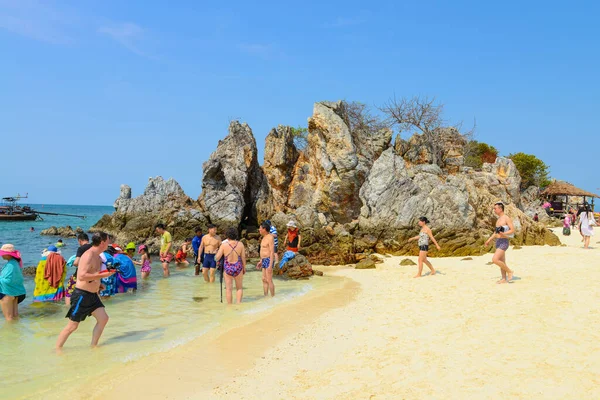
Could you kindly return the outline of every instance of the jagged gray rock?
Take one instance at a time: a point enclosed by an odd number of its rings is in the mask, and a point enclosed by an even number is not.
[[[202,192],[199,201],[206,216],[212,223],[223,227],[230,226],[238,226],[241,222],[256,223],[255,207],[258,193],[263,184],[264,178],[262,171],[258,163],[256,142],[251,130],[246,123],[242,124],[237,121],[231,121],[229,128],[229,133],[223,140],[219,141],[216,151],[212,153],[208,161],[203,164]],[[250,221],[242,221],[243,216]]]

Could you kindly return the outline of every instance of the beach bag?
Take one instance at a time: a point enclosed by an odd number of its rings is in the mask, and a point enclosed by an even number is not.
[[[564,227],[563,230],[563,235],[566,236],[570,236],[571,232],[571,231],[570,227]]]

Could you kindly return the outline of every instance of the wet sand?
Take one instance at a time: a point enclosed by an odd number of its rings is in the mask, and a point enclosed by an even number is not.
[[[346,278],[339,285],[297,299],[264,313],[242,318],[236,326],[174,349],[165,354],[145,358],[129,364],[115,377],[106,378],[92,398],[209,399],[408,399],[426,398],[447,399],[593,399],[600,398],[600,247],[600,237],[592,238],[595,250],[581,249],[579,233],[575,231],[571,237],[560,236],[567,247],[524,247],[507,251],[508,265],[515,270],[515,283],[498,285],[499,268],[488,264],[491,254],[465,261],[458,258],[431,259],[439,274],[415,279],[416,266],[402,267],[398,264],[403,257],[389,257],[375,270],[355,270],[344,267],[324,268],[326,274]]]

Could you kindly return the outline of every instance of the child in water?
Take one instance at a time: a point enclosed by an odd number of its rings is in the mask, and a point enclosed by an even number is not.
[[[138,249],[138,254],[141,254],[141,261],[134,261],[134,264],[141,266],[141,273],[143,280],[149,277],[151,270],[151,261],[147,246],[145,245],[140,245]]]
[[[189,262],[187,260],[187,256],[191,248],[192,238],[187,238],[178,251],[175,257],[175,262],[181,266],[185,266],[185,267],[189,266]]]
[[[439,252],[440,247],[434,237],[431,230],[427,225],[430,221],[425,217],[420,217],[418,224],[421,228],[419,235],[411,238],[408,241],[410,242],[418,239],[419,252],[418,265],[418,274],[413,278],[417,278],[422,276],[423,264],[424,263],[429,267],[431,271],[430,275],[435,275],[436,272],[432,265],[428,260],[427,256],[429,249],[429,239],[433,242],[438,250]]]

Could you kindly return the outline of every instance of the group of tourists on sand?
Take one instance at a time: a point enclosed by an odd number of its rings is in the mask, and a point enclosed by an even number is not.
[[[139,246],[138,251],[142,260],[133,260],[135,244],[127,246],[125,250],[112,244],[109,235],[103,232],[96,232],[90,241],[86,234],[81,234],[78,238],[80,246],[76,255],[72,257],[72,265],[76,267],[76,272],[70,278],[64,295],[69,309],[66,315],[69,321],[58,337],[56,348],[61,349],[69,337],[87,317],[92,316],[97,320],[92,335],[92,346],[96,346],[109,319],[101,299],[110,279],[119,274],[123,275],[114,285],[124,290],[135,289],[127,271],[123,271],[123,264],[130,265],[126,260],[141,267],[141,273],[148,275],[151,270],[151,259],[146,245]],[[228,228],[225,233],[225,240],[221,240],[214,225],[209,225],[207,235],[202,235],[201,229],[196,230],[196,237],[186,240],[179,257],[180,263],[189,245],[194,252],[195,274],[199,275],[201,269],[205,282],[214,282],[217,266],[221,264],[226,287],[227,304],[233,304],[233,287],[235,283],[237,304],[243,300],[243,277],[246,272],[247,260],[246,246],[240,241],[237,228]],[[4,244],[0,250],[0,256],[7,262],[0,273],[0,304],[6,320],[11,321],[18,318],[18,305],[26,296],[21,269],[23,264],[20,253],[12,244]],[[515,229],[512,219],[505,214],[505,205],[498,201],[493,209],[497,217],[495,230],[486,242],[486,247],[495,240],[495,250],[492,260],[501,270],[501,279],[496,283],[510,283],[515,275],[506,262],[506,252],[509,246],[509,240],[514,237]],[[260,259],[255,268],[262,271],[263,294],[274,296],[273,270],[278,260],[278,236],[276,228],[268,221],[263,221],[258,229],[262,238],[260,244]],[[59,281],[65,279],[66,271],[59,268],[64,260],[56,247],[50,246],[43,254],[44,268],[36,274],[36,289],[38,278],[46,282],[34,296],[46,298],[61,298],[61,292],[55,287]],[[418,277],[422,276],[423,263],[431,270],[430,276],[437,272],[427,257],[430,241],[441,250],[431,230],[428,217],[421,217],[418,222],[420,233],[408,241],[418,241],[419,251]],[[169,264],[179,256],[172,250],[172,237],[163,224],[158,224],[155,231],[161,235],[160,259],[165,277],[169,277]],[[300,249],[301,236],[295,222],[291,221],[287,224],[288,232],[285,239],[286,249],[282,263]],[[586,247],[596,224],[592,213],[586,209],[581,220],[583,233],[587,236]]]
[[[591,237],[594,236],[594,228],[597,224],[592,209],[588,203],[584,203],[583,207],[578,210],[571,208],[564,218],[563,223],[563,235],[568,236],[571,234],[571,229],[578,229],[582,238],[582,240],[585,249],[589,249]]]

